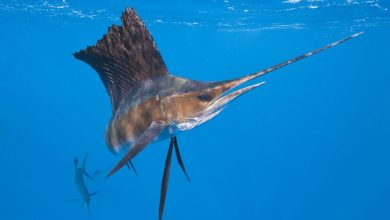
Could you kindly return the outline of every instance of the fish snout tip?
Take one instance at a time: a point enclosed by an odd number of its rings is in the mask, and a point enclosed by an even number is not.
[[[267,82],[264,81],[262,82],[260,82],[252,85],[245,88],[244,87],[245,91],[248,91],[263,85]]]

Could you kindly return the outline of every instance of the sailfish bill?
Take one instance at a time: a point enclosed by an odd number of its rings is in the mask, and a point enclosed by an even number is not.
[[[121,17],[122,26],[112,25],[104,36],[96,44],[74,54],[75,58],[83,61],[90,65],[97,72],[107,91],[111,101],[112,116],[106,128],[105,135],[106,144],[112,153],[117,154],[126,150],[126,146],[131,146],[124,155],[108,174],[107,177],[112,175],[125,165],[129,166],[131,161],[150,144],[166,139],[171,139],[165,165],[161,191],[159,214],[159,220],[162,216],[168,186],[169,172],[173,149],[175,149],[177,160],[186,177],[190,181],[184,166],[177,143],[176,135],[180,132],[186,131],[200,125],[221,113],[226,106],[238,97],[261,85],[265,82],[258,83],[236,90],[234,88],[258,77],[335,46],[364,33],[362,31],[345,38],[312,51],[280,63],[258,72],[231,80],[205,82],[180,77],[170,74],[160,53],[151,35],[142,21],[133,9],[126,8]]]

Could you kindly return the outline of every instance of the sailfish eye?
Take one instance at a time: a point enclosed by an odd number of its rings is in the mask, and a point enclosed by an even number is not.
[[[198,98],[199,100],[203,102],[207,102],[211,100],[212,96],[211,98],[211,95],[205,94],[201,94],[203,95],[199,95]]]

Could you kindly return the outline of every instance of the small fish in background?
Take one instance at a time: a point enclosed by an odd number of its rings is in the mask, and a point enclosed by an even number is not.
[[[180,77],[170,74],[160,53],[152,37],[143,22],[136,13],[134,9],[126,8],[121,17],[122,26],[112,25],[104,36],[95,44],[74,54],[74,57],[87,63],[98,73],[106,89],[111,100],[112,116],[106,128],[105,139],[110,151],[116,154],[123,152],[126,146],[130,146],[129,150],[109,173],[107,177],[112,175],[125,165],[131,167],[131,160],[152,143],[167,139],[171,139],[166,159],[161,187],[159,214],[159,219],[162,219],[168,184],[172,153],[175,148],[177,160],[185,175],[189,179],[180,154],[176,136],[179,132],[188,131],[215,117],[230,103],[238,97],[264,84],[264,82],[256,83],[240,89],[233,90],[246,82],[337,45],[362,34],[362,32],[358,33],[299,56],[270,67],[261,71],[231,80],[205,82]]]
[[[75,181],[77,189],[79,192],[81,196],[80,198],[72,199],[68,201],[77,201],[82,200],[87,207],[89,215],[91,215],[90,206],[90,201],[92,196],[96,195],[99,191],[97,191],[93,193],[89,193],[87,186],[86,186],[84,177],[86,177],[91,180],[93,180],[93,177],[87,173],[86,168],[86,163],[88,155],[89,154],[86,154],[83,160],[81,167],[79,167],[79,162],[78,158],[74,158],[75,174]]]

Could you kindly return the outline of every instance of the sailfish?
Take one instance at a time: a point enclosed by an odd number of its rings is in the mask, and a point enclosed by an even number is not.
[[[110,151],[116,154],[123,152],[125,154],[106,176],[109,177],[126,165],[145,148],[152,143],[166,139],[171,139],[166,159],[161,187],[159,211],[159,219],[162,219],[163,212],[167,190],[172,154],[174,148],[180,167],[188,178],[180,153],[176,137],[179,132],[188,131],[215,117],[231,102],[238,97],[262,85],[263,82],[253,84],[240,89],[234,90],[237,86],[292,63],[330,48],[362,34],[362,32],[357,33],[340,40],[258,72],[234,79],[228,80],[204,82],[176,76],[170,74],[158,49],[149,31],[134,9],[126,8],[121,17],[122,25],[112,25],[107,32],[96,44],[74,53],[74,57],[87,63],[98,73],[110,97],[112,110],[112,116],[106,127],[105,134],[105,141]]]
[[[84,203],[87,207],[89,215],[91,215],[90,206],[91,197],[97,194],[100,191],[92,192],[94,193],[89,193],[89,191],[86,185],[84,180],[84,176],[90,179],[91,180],[93,180],[93,177],[87,173],[86,168],[86,163],[88,155],[89,154],[86,154],[83,160],[81,167],[78,166],[79,162],[78,158],[74,158],[75,176],[75,181],[76,185],[81,197],[69,200],[70,201],[74,201],[83,200]]]

